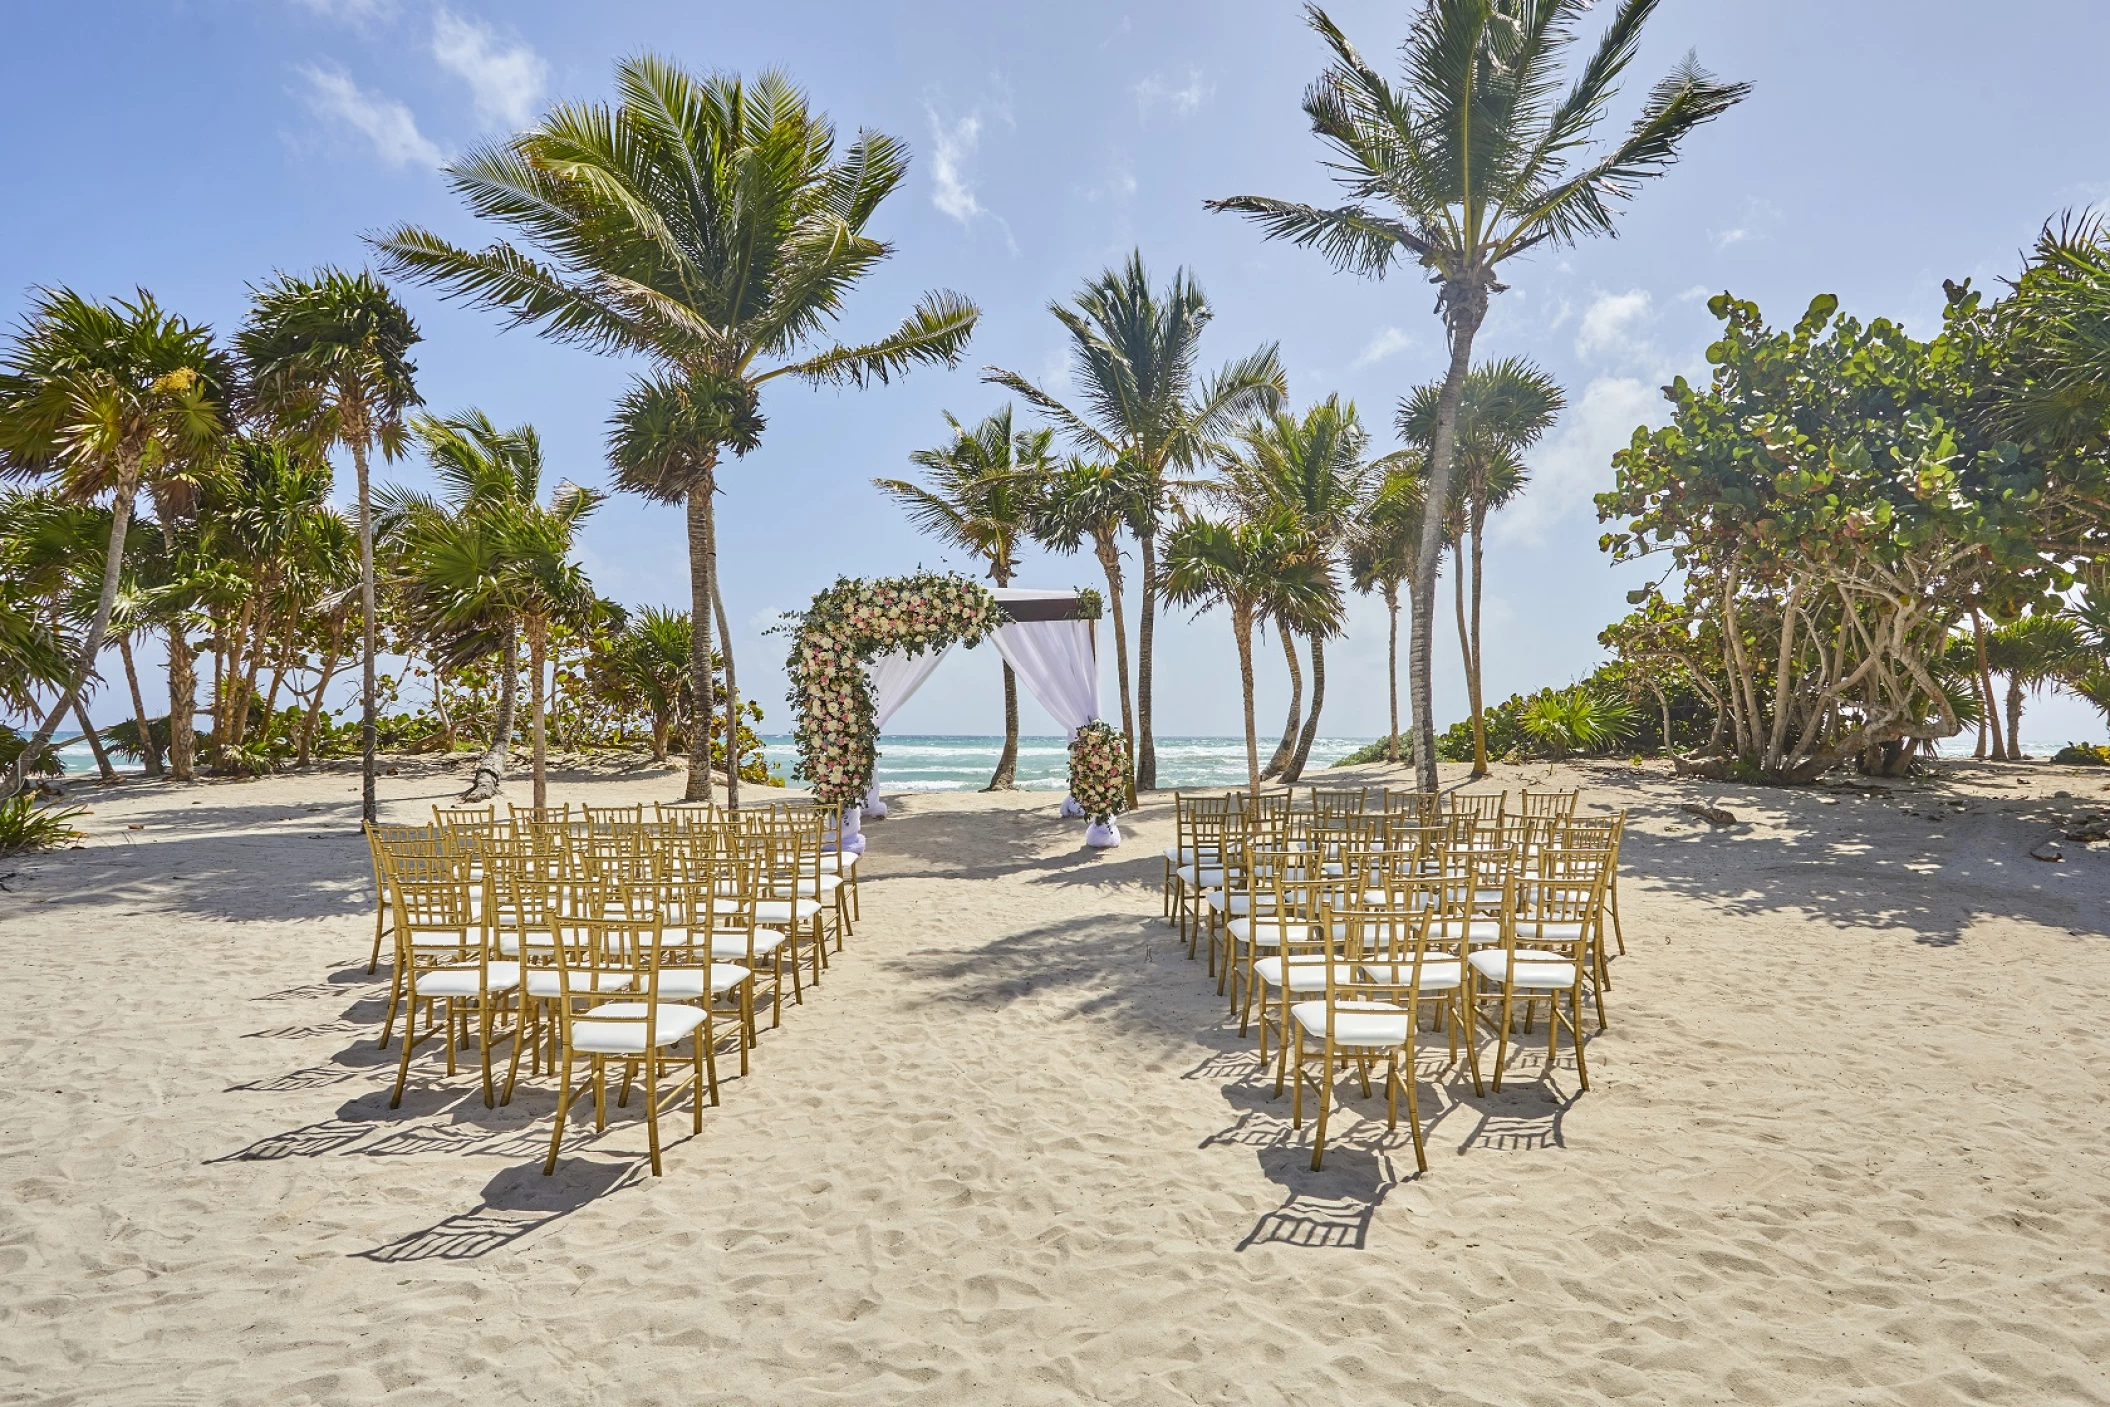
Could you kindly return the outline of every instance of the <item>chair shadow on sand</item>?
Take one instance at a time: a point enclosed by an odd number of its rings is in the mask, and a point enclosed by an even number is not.
[[[368,1250],[355,1253],[357,1257],[387,1264],[434,1260],[474,1260],[514,1244],[595,1201],[641,1180],[647,1161],[641,1158],[615,1162],[598,1159],[562,1158],[552,1176],[544,1177],[539,1166],[514,1166],[501,1170],[484,1188],[477,1206]]]

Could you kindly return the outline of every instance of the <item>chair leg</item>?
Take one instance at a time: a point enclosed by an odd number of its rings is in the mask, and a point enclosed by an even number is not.
[[[1330,1106],[1333,1101],[1332,1050],[1330,1046],[1321,1054],[1321,1080],[1317,1091],[1318,1107],[1311,1169],[1316,1172],[1322,1170],[1323,1157]]]
[[[405,977],[404,964],[399,961],[392,965],[389,1001],[384,1021],[384,1027],[376,1049],[385,1049],[391,1036],[393,1024],[399,1005]]]
[[[491,1062],[491,1049],[493,1030],[492,994],[486,991],[478,1002],[479,1014],[479,1041],[484,1101],[487,1108],[494,1108],[496,1103]]]
[[[1584,1091],[1589,1091],[1589,1085],[1583,1039],[1580,1029],[1580,988],[1571,990],[1570,996],[1571,1008],[1571,1020],[1570,1031],[1576,1057],[1579,1086]]]
[[[375,935],[367,973],[371,975],[377,970],[379,957],[383,939],[384,918],[386,911],[385,899],[377,895],[377,905],[375,915]]]
[[[712,1106],[718,1105],[715,1060],[710,1044],[706,1044],[691,1052],[694,1067],[691,1073],[692,1134],[700,1136],[702,1129],[702,1102],[703,1082],[707,1076],[709,1081]]]
[[[1405,1048],[1405,1068],[1404,1072],[1407,1113],[1419,1172],[1427,1173],[1428,1167],[1418,1105],[1418,1086],[1415,1044],[1410,1026],[1409,1039]],[[1393,1079],[1396,1086],[1401,1077],[1396,1056]]]
[[[659,1135],[659,1104],[657,1096],[657,1070],[660,1063],[659,1051],[647,1051],[644,1058],[645,1100],[648,1128],[648,1143],[652,1173],[655,1177],[663,1174]]]
[[[1498,1047],[1492,1083],[1495,1092],[1500,1093],[1506,1058],[1506,1045],[1512,1018],[1512,985],[1506,978],[1501,999],[1500,1018],[1498,1029]]]
[[[606,1078],[605,1057],[595,1054],[591,1059],[595,1106],[596,1133],[606,1132]]]
[[[550,1151],[543,1170],[545,1176],[551,1175],[557,1162],[571,1098],[572,1061],[567,1053],[562,1062],[563,1067]]]
[[[697,1056],[696,1075],[700,1081],[707,1073],[709,1101],[713,1107],[718,1107],[720,1102],[715,1055],[715,1024],[706,1005],[706,1020],[695,1036],[702,1044]],[[701,1104],[703,1089],[700,1083],[694,1093],[697,1107],[695,1132],[701,1132]]]
[[[513,1045],[504,1093],[499,1102],[503,1105],[509,1105],[516,1085],[518,1067],[522,1045],[530,1038],[527,1029],[527,1017],[528,999],[523,988],[519,996],[520,1007],[513,1031]]]

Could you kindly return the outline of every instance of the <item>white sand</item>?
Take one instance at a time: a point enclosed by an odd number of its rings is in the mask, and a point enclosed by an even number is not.
[[[604,1138],[574,1137],[555,1179],[538,1174],[554,1096],[537,1082],[499,1111],[422,1059],[400,1112],[386,1108],[393,1060],[373,1051],[384,983],[363,973],[371,924],[354,774],[330,773],[234,785],[77,787],[95,808],[85,849],[1,862],[0,933],[12,994],[0,1032],[0,1400],[48,1403],[801,1403],[2110,1402],[2110,1036],[2110,858],[2070,845],[2059,865],[2026,856],[2066,816],[2110,779],[2037,767],[1950,767],[1940,782],[1890,793],[1705,791],[1620,765],[1557,774],[1632,812],[1611,1030],[1591,1045],[1592,1092],[1527,1064],[1497,1098],[1424,1064],[1432,1171],[1418,1179],[1404,1133],[1385,1137],[1381,1101],[1358,1101],[1318,1176],[1207,981],[1156,917],[1165,803],[1130,821],[1124,849],[1092,856],[1043,795],[911,797],[871,830],[863,922],[849,949],[692,1138],[670,1117],[666,1178],[645,1176],[643,1127],[625,1114]],[[560,776],[555,800],[671,798],[674,779]],[[387,820],[418,820],[448,780],[412,761],[386,782]],[[1719,833],[1675,808],[1706,795],[1751,822]],[[1498,785],[1550,774],[1500,767]]]

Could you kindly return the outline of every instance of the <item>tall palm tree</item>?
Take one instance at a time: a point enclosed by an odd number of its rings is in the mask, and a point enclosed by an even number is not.
[[[250,314],[236,341],[248,366],[257,410],[283,430],[304,437],[322,453],[341,445],[352,454],[356,474],[362,632],[362,816],[369,825],[376,819],[376,670],[377,642],[369,456],[376,447],[392,462],[405,446],[405,415],[420,402],[408,350],[421,338],[411,317],[385,286],[364,270],[355,275],[327,266],[306,280],[282,275],[253,292]]]
[[[1338,611],[1338,588],[1326,566],[1311,554],[1303,531],[1288,509],[1279,509],[1228,523],[1193,516],[1174,529],[1166,543],[1163,588],[1169,601],[1203,610],[1220,603],[1229,611],[1239,656],[1245,738],[1251,788],[1257,791],[1262,781],[1254,710],[1253,629],[1264,616],[1286,614],[1316,620],[1329,606]]]
[[[970,429],[946,413],[953,440],[943,447],[912,452],[909,460],[928,472],[928,485],[890,478],[874,479],[875,486],[902,506],[912,523],[924,533],[986,561],[986,573],[998,587],[1008,586],[1016,570],[1018,550],[1029,533],[1033,510],[1050,466],[1051,429],[1013,430],[1012,409],[1008,404]],[[1005,743],[987,791],[1014,789],[1019,733],[1017,680],[1009,662],[1003,664]]]
[[[1561,61],[1591,0],[1425,0],[1402,47],[1403,84],[1396,87],[1367,63],[1321,8],[1307,6],[1307,18],[1332,53],[1332,63],[1305,94],[1303,109],[1331,156],[1327,166],[1350,200],[1335,209],[1253,195],[1208,202],[1208,208],[1247,215],[1271,237],[1315,248],[1338,269],[1380,278],[1404,258],[1422,266],[1436,285],[1450,353],[1434,429],[1413,591],[1417,620],[1432,621],[1443,513],[1449,501],[1458,404],[1477,334],[1508,259],[1525,251],[1613,233],[1615,207],[1672,164],[1685,137],[1747,96],[1749,85],[1718,82],[1689,57],[1654,86],[1628,131],[1605,151],[1591,152],[1591,135],[1604,118],[1658,0],[1619,0],[1596,48],[1562,94]],[[1416,630],[1411,641],[1410,672],[1417,782],[1425,790],[1436,787],[1428,630]]]
[[[1990,671],[2007,675],[2006,706],[2006,760],[2023,760],[2019,731],[2025,695],[2067,675],[2086,655],[2085,617],[2063,614],[2030,614],[1985,633],[1984,642],[1985,658]],[[1998,706],[1989,695],[1987,702],[1989,710]]]
[[[1335,395],[1314,404],[1300,417],[1284,411],[1246,423],[1220,456],[1225,477],[1218,490],[1250,517],[1282,509],[1304,538],[1307,554],[1331,576],[1347,543],[1373,473],[1365,458],[1369,438],[1352,404]],[[1314,744],[1325,697],[1325,640],[1339,628],[1338,595],[1331,595],[1316,614],[1291,608],[1276,615],[1296,679],[1295,635],[1302,633],[1309,639],[1312,685],[1311,708],[1296,736],[1290,736],[1279,771],[1286,784],[1298,781]]]
[[[725,641],[726,735],[735,754],[739,723],[733,660],[717,581],[714,497],[723,453],[743,455],[760,442],[760,390],[778,377],[863,388],[923,364],[954,365],[979,316],[973,303],[949,292],[927,293],[897,330],[873,343],[814,347],[854,287],[892,252],[865,227],[907,173],[907,151],[892,137],[865,130],[838,156],[833,126],[783,74],[769,71],[751,83],[726,73],[699,78],[658,57],[643,54],[617,64],[618,104],[560,104],[533,128],[497,145],[476,148],[446,169],[449,183],[474,213],[515,229],[535,254],[502,241],[472,253],[416,226],[400,226],[374,241],[388,267],[564,342],[647,359],[655,369],[635,383],[612,417],[610,456],[618,487],[687,508],[694,649],[691,673],[699,718],[711,715],[712,624]],[[710,798],[710,728],[692,728],[688,799]],[[728,765],[729,802],[738,804],[737,765]]]
[[[457,509],[395,493],[390,501],[402,513],[392,534],[406,613],[427,640],[436,660],[488,658],[495,646],[521,635],[527,643],[534,807],[546,806],[546,678],[551,628],[586,625],[599,616],[600,604],[572,553],[577,527],[602,500],[602,495],[569,483],[558,483],[547,506],[511,495],[469,499]],[[506,433],[518,442],[533,443],[533,431],[525,427]],[[531,463],[539,475],[539,449],[520,463]]]
[[[1400,585],[1411,582],[1419,540],[1423,489],[1419,463],[1402,463],[1402,455],[1386,456],[1387,470],[1358,515],[1348,546],[1349,576],[1356,590],[1366,594],[1374,590],[1382,594],[1388,613],[1388,676],[1389,730],[1386,751],[1387,762],[1399,763],[1400,722],[1398,676]],[[1417,628],[1410,613],[1410,629]]]
[[[1519,496],[1530,477],[1521,457],[1551,429],[1565,405],[1564,392],[1550,374],[1527,359],[1511,357],[1472,368],[1460,389],[1454,425],[1454,471],[1449,512],[1460,647],[1465,670],[1474,743],[1474,778],[1487,775],[1481,642],[1484,532],[1488,516]],[[1408,446],[1426,456],[1432,452],[1442,397],[1442,386],[1425,383],[1400,401],[1397,420],[1399,433]],[[1465,605],[1470,578],[1470,617]]]
[[[574,622],[586,611],[584,576],[558,584],[552,604],[539,573],[555,581],[562,573],[541,557],[543,532],[522,528],[542,516],[542,439],[529,423],[503,431],[482,411],[470,408],[454,417],[418,416],[409,425],[442,488],[438,497],[387,484],[376,497],[384,537],[416,626],[421,628],[440,668],[498,654],[498,717],[492,721],[492,739],[472,770],[463,802],[486,802],[497,794],[512,750],[521,639],[538,607],[546,628],[553,622]],[[570,529],[599,503],[599,495],[558,484],[548,512],[561,516],[565,558],[570,552]],[[467,563],[489,564],[493,580],[472,585]],[[531,689],[539,688],[544,672],[530,640]],[[528,561],[514,561],[523,547]]]
[[[1273,343],[1229,364],[1197,388],[1199,336],[1212,314],[1201,287],[1181,268],[1161,294],[1152,289],[1140,251],[1134,251],[1120,268],[1103,271],[1077,294],[1071,305],[1049,305],[1069,336],[1074,380],[1080,389],[1079,408],[1072,409],[1017,373],[988,367],[984,378],[1018,393],[1053,421],[1083,454],[1119,464],[1138,488],[1137,522],[1142,584],[1137,647],[1135,785],[1144,790],[1156,787],[1152,687],[1159,536],[1166,522],[1174,470],[1199,466],[1212,440],[1243,416],[1273,411],[1286,392],[1286,379]]]
[[[162,511],[174,511],[223,430],[222,406],[234,383],[233,367],[214,345],[209,329],[164,311],[144,289],[132,300],[99,305],[67,289],[41,291],[0,360],[0,477],[48,481],[66,498],[82,502],[110,499],[111,517],[96,608],[81,639],[75,663],[16,762],[0,775],[0,801],[19,793],[31,758],[40,756],[62,717],[74,707],[100,652],[118,592],[127,533],[140,489],[146,489]]]
[[[1088,540],[1106,578],[1114,636],[1123,731],[1130,763],[1128,804],[1134,805],[1133,761],[1136,747],[1136,724],[1130,685],[1130,662],[1120,544],[1122,532],[1141,536],[1143,491],[1123,462],[1105,463],[1073,458],[1047,473],[1032,509],[1030,530],[1037,542],[1057,552],[1071,553]]]
[[[655,761],[668,761],[671,735],[676,726],[694,726],[689,670],[694,631],[689,613],[648,606],[628,619],[605,647],[605,677],[622,693],[625,706],[643,705],[651,717],[651,746]]]

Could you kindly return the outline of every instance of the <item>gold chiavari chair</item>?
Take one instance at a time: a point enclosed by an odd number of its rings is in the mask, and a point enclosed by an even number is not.
[[[1271,1023],[1278,1032],[1275,1093],[1280,1096],[1285,1082],[1292,1039],[1290,1011],[1294,1001],[1322,996],[1326,989],[1325,964],[1343,962],[1344,929],[1340,923],[1329,925],[1320,920],[1321,907],[1337,909],[1358,904],[1382,908],[1399,894],[1396,876],[1412,866],[1407,852],[1381,848],[1337,849],[1320,882],[1310,890],[1310,902],[1301,923],[1282,923],[1280,952],[1253,961],[1252,980],[1259,994],[1259,1056],[1263,1069],[1268,1061],[1268,1034]]]
[[[1226,879],[1225,862],[1235,847],[1243,844],[1244,825],[1242,812],[1234,808],[1202,804],[1211,799],[1201,798],[1187,820],[1185,849],[1191,850],[1196,858],[1179,866],[1175,871],[1174,914],[1190,960],[1195,956],[1197,941],[1208,921],[1205,899],[1207,894],[1221,888]]]
[[[784,824],[765,813],[742,812],[736,836],[743,851],[753,861],[750,899],[757,924],[786,933],[790,961],[798,964],[800,943],[810,948],[810,979],[818,986],[827,959],[824,917],[830,908],[806,884],[819,873],[808,858],[809,834],[803,826]]]
[[[586,920],[600,916],[596,908],[610,892],[596,879],[508,860],[493,867],[490,891],[497,952],[522,963],[522,1040],[531,1049],[531,1073],[541,1073],[546,1052],[552,1074],[556,1071],[559,1025],[554,1009],[564,994],[556,948],[562,942],[582,942],[588,935]],[[590,979],[606,994],[631,991],[633,983],[629,974],[610,970]]]
[[[1601,900],[1602,862],[1595,877],[1511,874],[1509,888],[1512,898],[1504,918],[1504,939],[1499,945],[1477,948],[1469,954],[1466,1005],[1473,1018],[1472,1039],[1477,1039],[1479,1023],[1487,1018],[1482,1007],[1496,1005],[1497,1050],[1491,1083],[1500,1093],[1516,999],[1547,998],[1549,1006],[1547,1068],[1549,1074],[1557,1058],[1559,1032],[1565,1027],[1571,1037],[1580,1088],[1589,1089],[1583,1036],[1580,1027],[1583,980],[1589,969],[1589,930]]]
[[[1609,851],[1609,876],[1606,893],[1618,955],[1625,956],[1625,949],[1619,911],[1618,878],[1618,859],[1627,812],[1623,809],[1612,816],[1571,817],[1549,834],[1548,844],[1567,849],[1601,849]]]
[[[1366,807],[1366,792],[1362,789],[1324,788],[1314,785],[1308,788],[1310,812],[1322,816],[1338,816],[1362,813]]]
[[[1519,792],[1516,814],[1536,819],[1565,821],[1573,817],[1580,798],[1579,790],[1534,792],[1527,789]]]
[[[1283,965],[1294,949],[1309,946],[1324,948],[1324,937],[1311,932],[1319,904],[1334,881],[1325,876],[1322,852],[1306,846],[1263,848],[1256,846],[1247,851],[1240,889],[1230,894],[1232,915],[1224,925],[1225,962],[1223,991],[1227,986],[1231,1011],[1239,1013],[1241,1038],[1248,1033],[1256,994],[1270,975],[1278,988],[1289,980]],[[1262,1055],[1265,1060],[1265,999],[1262,993]],[[1265,973],[1256,972],[1258,963],[1270,961]]]
[[[843,806],[807,798],[767,803],[768,809],[794,815],[818,813],[821,818],[817,864],[820,874],[836,878],[837,921],[840,932],[854,935],[854,923],[861,919],[861,897],[858,884],[859,853],[841,848]]]
[[[559,992],[555,1006],[558,1021],[560,1088],[545,1176],[554,1172],[572,1103],[574,1066],[584,1058],[594,1095],[596,1132],[605,1131],[607,1063],[622,1061],[624,1075],[618,1106],[626,1106],[630,1089],[642,1070],[652,1174],[662,1175],[659,1119],[687,1091],[692,1105],[692,1133],[701,1135],[703,1099],[719,1103],[710,1007],[667,1000],[664,986],[666,945],[657,902],[649,895],[604,890],[595,897],[586,916],[565,920],[566,931],[554,947]],[[662,1095],[661,1081],[681,1059],[673,1053],[685,1039],[692,1045],[686,1069]],[[615,992],[604,990],[604,977],[626,978],[628,988]]]
[[[1447,810],[1454,815],[1470,816],[1483,823],[1498,822],[1504,816],[1508,793],[1504,791],[1495,793],[1475,793],[1453,792],[1447,795]]]
[[[802,983],[793,936],[786,928],[764,926],[757,915],[762,896],[763,847],[746,844],[738,831],[723,829],[714,835],[690,837],[691,859],[675,878],[683,887],[677,898],[679,913],[692,934],[706,933],[713,960],[743,965],[754,977],[747,995],[747,1027],[751,1045],[754,1041],[753,1004],[766,991],[771,1007],[773,1028],[782,1025],[781,991],[788,970],[795,1004],[803,1004]]]
[[[364,828],[368,841],[375,888],[375,921],[373,946],[367,973],[377,972],[379,956],[392,914],[391,901],[387,892],[386,873],[382,850],[385,846],[400,846],[423,841],[439,842],[443,839],[438,828],[417,826],[383,826],[369,823]]]
[[[1420,1123],[1415,1048],[1421,1001],[1420,973],[1426,949],[1427,919],[1406,924],[1415,936],[1405,948],[1408,981],[1370,982],[1363,970],[1366,956],[1385,955],[1390,966],[1401,963],[1400,913],[1389,907],[1329,903],[1321,908],[1320,921],[1331,932],[1337,924],[1342,929],[1342,960],[1321,965],[1327,981],[1323,997],[1291,1006],[1294,1082],[1292,1121],[1301,1130],[1305,1086],[1312,1085],[1318,1101],[1311,1169],[1321,1170],[1330,1112],[1336,1093],[1336,1069],[1345,1075],[1352,1067],[1367,1098],[1372,1094],[1368,1077],[1373,1060],[1384,1059],[1388,1128],[1397,1129],[1399,1096],[1404,1087],[1409,1127],[1419,1170],[1428,1171]]]
[[[1582,936],[1586,942],[1586,977],[1596,1009],[1600,1033],[1608,1027],[1604,995],[1610,987],[1608,955],[1605,940],[1606,894],[1616,878],[1616,851],[1598,848],[1558,848],[1550,846],[1541,850],[1530,869],[1542,878],[1597,884],[1598,910],[1591,915]],[[1531,1004],[1527,1003],[1526,1031],[1530,1030]]]
[[[1362,907],[1369,914],[1391,913],[1396,919],[1388,924],[1367,921],[1362,935],[1361,978],[1401,992],[1414,992],[1419,1003],[1429,1003],[1446,1031],[1449,1060],[1454,1067],[1459,1056],[1458,1036],[1470,1027],[1464,1001],[1466,940],[1448,937],[1447,917],[1469,919],[1471,885],[1433,873],[1395,865],[1371,868],[1360,888]]]
[[[396,959],[402,982],[405,1028],[391,1108],[399,1107],[415,1047],[434,1036],[434,1011],[444,1020],[448,1075],[455,1074],[459,1038],[473,1015],[477,1025],[485,1106],[496,1103],[490,1053],[496,1040],[519,1036],[517,1023],[511,1032],[500,1031],[497,1020],[520,988],[520,964],[492,958],[488,929],[478,903],[468,857],[458,852],[424,856],[383,849],[395,915]],[[428,1012],[424,1034],[415,1031],[421,1002]],[[515,1039],[508,1090],[517,1071],[519,1041]]]
[[[1425,827],[1439,824],[1443,810],[1441,793],[1386,789],[1383,795],[1383,805],[1388,814],[1409,816],[1413,818],[1411,824]]]

